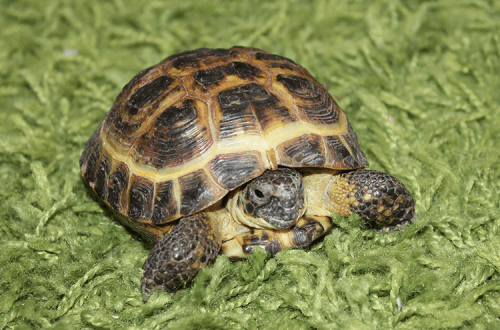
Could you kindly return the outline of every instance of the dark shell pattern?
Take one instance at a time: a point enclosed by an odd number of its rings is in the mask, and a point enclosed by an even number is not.
[[[99,196],[115,210],[130,220],[146,224],[162,224],[200,211],[219,200],[229,191],[260,175],[267,169],[275,169],[279,165],[293,167],[322,167],[343,170],[369,166],[360,148],[358,139],[342,110],[324,87],[320,84],[301,66],[286,58],[253,48],[234,47],[230,49],[200,49],[171,56],[160,63],[141,72],[124,87],[105,119],[85,146],[80,162],[83,177]]]

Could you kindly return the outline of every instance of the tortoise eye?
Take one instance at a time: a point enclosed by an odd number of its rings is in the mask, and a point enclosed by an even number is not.
[[[264,198],[264,194],[261,190],[257,189],[254,190],[255,195],[259,198]]]
[[[268,203],[269,201],[269,195],[266,196],[266,191],[262,189],[262,187],[257,188],[251,187],[250,186],[247,192],[247,199],[258,205],[262,205]]]

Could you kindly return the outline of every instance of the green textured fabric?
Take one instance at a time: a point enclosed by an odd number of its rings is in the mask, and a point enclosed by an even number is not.
[[[256,1],[198,0],[169,1],[105,0],[0,0],[0,328],[89,329],[93,328],[170,329],[500,329],[500,105],[500,1],[496,0],[335,0]],[[123,86],[138,72],[172,54],[201,47],[229,47],[235,45],[258,47],[293,59],[308,69],[328,89],[346,111],[371,166],[400,178],[414,195],[419,221],[404,231],[383,234],[364,228],[358,216],[333,219],[340,226],[308,250],[286,250],[269,259],[262,250],[234,264],[222,256],[201,272],[192,285],[174,295],[156,291],[145,305],[140,292],[141,266],[152,248],[122,226],[94,199],[79,176],[78,159],[84,146]]]

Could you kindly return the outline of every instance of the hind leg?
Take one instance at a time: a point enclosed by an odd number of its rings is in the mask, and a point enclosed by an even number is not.
[[[265,229],[253,229],[252,231],[238,235],[232,239],[222,244],[221,253],[226,255],[230,258],[243,258],[257,246],[265,250],[269,255],[273,255],[286,248],[303,248],[308,246],[316,239],[324,234],[333,227],[333,223],[330,217],[326,216],[304,216],[297,221],[295,225],[290,228],[281,230]]]

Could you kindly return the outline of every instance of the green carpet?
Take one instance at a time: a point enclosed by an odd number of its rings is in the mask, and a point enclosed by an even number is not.
[[[330,0],[259,1],[197,0],[167,1],[105,0],[0,0],[0,329],[114,329],[499,329],[500,321],[500,0]],[[419,221],[402,232],[382,234],[365,228],[357,216],[333,219],[340,227],[307,250],[287,250],[270,259],[260,250],[244,261],[232,263],[224,256],[200,273],[193,285],[173,295],[157,291],[145,305],[140,292],[141,267],[151,248],[114,219],[111,213],[97,202],[81,180],[77,163],[84,145],[111,106],[119,91],[136,73],[170,55],[198,47],[229,47],[235,45],[258,47],[293,59],[308,69],[328,89],[346,111],[372,168],[390,173],[405,183],[415,198]]]

